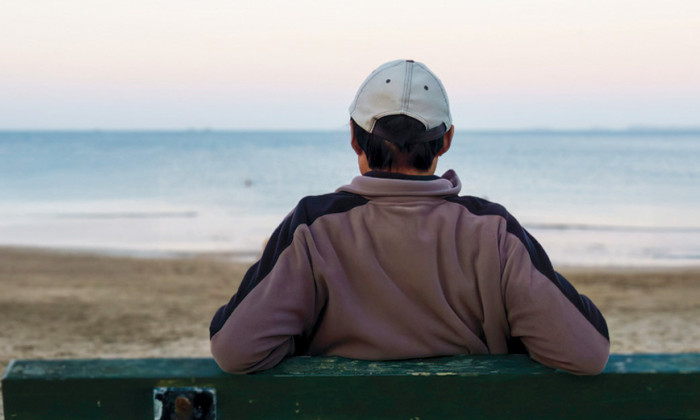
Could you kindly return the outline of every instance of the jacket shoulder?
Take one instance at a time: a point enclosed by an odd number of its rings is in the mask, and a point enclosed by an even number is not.
[[[507,219],[513,218],[503,205],[481,198],[472,196],[448,196],[446,200],[460,205],[466,208],[470,213],[481,216],[491,215],[500,216]]]
[[[351,210],[356,207],[366,204],[369,200],[357,194],[341,191],[322,195],[308,196],[301,199],[290,215],[291,226],[295,228],[301,224],[311,225],[317,219],[325,215],[345,212]]]

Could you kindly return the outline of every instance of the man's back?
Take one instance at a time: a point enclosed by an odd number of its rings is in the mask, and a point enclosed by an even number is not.
[[[560,286],[562,279],[546,277],[553,271],[542,251],[501,206],[474,198],[457,196],[461,185],[452,171],[445,178],[399,176],[388,177],[370,173],[339,189],[338,193],[304,199],[270,241],[275,255],[265,256],[255,272],[258,277],[237,293],[247,295],[235,311],[220,320],[227,320],[226,344],[220,344],[229,356],[235,352],[239,364],[234,370],[245,371],[275,364],[287,354],[333,355],[364,359],[400,359],[457,354],[500,354],[523,350],[524,343],[535,358],[577,373],[595,373],[604,367],[608,349],[606,325],[596,310],[591,312],[582,297]],[[561,338],[555,347],[546,342],[553,334]],[[253,340],[249,338],[273,330],[275,335]],[[566,339],[567,330],[577,330],[576,339]],[[258,359],[268,353],[272,358]]]

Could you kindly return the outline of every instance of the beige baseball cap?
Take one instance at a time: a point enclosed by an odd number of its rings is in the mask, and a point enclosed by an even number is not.
[[[368,132],[373,133],[375,129],[375,124],[378,119],[390,115],[404,114],[422,122],[426,127],[426,132],[431,133],[422,141],[429,141],[444,134],[452,125],[447,94],[441,82],[424,64],[410,60],[396,60],[384,64],[373,71],[360,87],[352,104],[349,109],[351,118],[361,127]]]

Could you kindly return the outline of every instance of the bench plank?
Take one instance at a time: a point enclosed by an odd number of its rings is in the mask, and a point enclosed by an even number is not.
[[[596,377],[579,377],[545,367],[522,355],[490,356],[461,356],[405,361],[373,362],[330,357],[298,357],[288,359],[274,369],[250,375],[231,375],[221,372],[212,359],[104,359],[82,360],[32,360],[12,361],[2,380],[5,415],[7,419],[153,419],[153,389],[163,387],[192,387],[215,388],[217,396],[217,414],[219,419],[313,419],[322,418],[345,419],[426,419],[479,418],[498,419],[531,417],[538,418],[606,419],[642,418],[700,418],[700,354],[658,354],[654,355],[612,355],[604,372]]]

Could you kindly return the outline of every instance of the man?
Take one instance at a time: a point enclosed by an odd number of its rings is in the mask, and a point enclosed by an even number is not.
[[[502,206],[478,198],[458,195],[462,184],[452,170],[437,178],[434,174],[438,158],[449,150],[454,133],[446,93],[439,79],[422,63],[400,60],[379,66],[362,84],[350,109],[353,147],[362,174],[332,194],[304,198],[274,232],[259,261],[251,267],[230,302],[218,310],[210,326],[212,354],[222,370],[243,373],[271,368],[290,355],[331,355],[373,360],[414,358],[461,354],[499,354],[524,352],[545,365],[578,374],[598,374],[604,367],[610,352],[606,321],[593,303],[555,271],[543,249]]]

